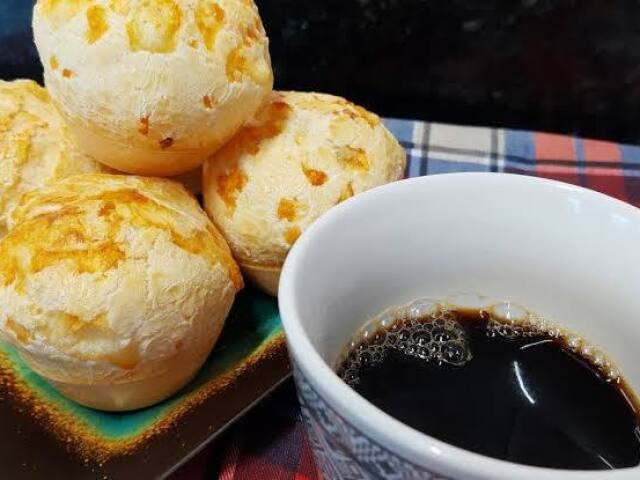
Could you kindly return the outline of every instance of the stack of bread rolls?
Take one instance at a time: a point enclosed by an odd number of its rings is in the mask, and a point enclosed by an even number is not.
[[[341,98],[317,93],[275,92],[267,36],[253,0],[38,0],[34,8],[33,26],[36,44],[44,67],[46,90],[31,81],[0,82],[0,336],[18,347],[26,363],[71,399],[96,409],[119,411],[145,407],[173,395],[197,373],[215,344],[238,291],[244,286],[241,271],[260,289],[276,296],[281,267],[290,248],[309,225],[333,206],[367,189],[402,178],[406,154],[377,116]],[[203,192],[206,212],[176,178]]]

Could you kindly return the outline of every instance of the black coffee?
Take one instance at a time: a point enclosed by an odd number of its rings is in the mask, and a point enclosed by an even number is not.
[[[487,313],[438,310],[435,314],[415,320],[398,318],[386,327],[378,327],[363,340],[352,344],[338,368],[339,375],[362,396],[403,423],[450,444],[481,454],[522,464],[563,469],[603,470],[637,466],[640,462],[640,431],[638,414],[632,394],[621,378],[606,370],[608,363],[601,358],[583,355],[565,336],[533,324],[515,326],[498,322]]]

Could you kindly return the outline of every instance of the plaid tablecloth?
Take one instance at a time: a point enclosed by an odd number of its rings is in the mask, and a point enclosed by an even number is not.
[[[640,147],[546,133],[487,128],[466,127],[401,120],[389,119],[386,124],[406,148],[408,156],[407,176],[415,176],[468,171],[517,173],[555,179],[593,189],[640,206]],[[293,384],[289,382],[173,476],[177,480],[221,479],[228,480],[317,480],[318,476],[310,447],[300,417]]]

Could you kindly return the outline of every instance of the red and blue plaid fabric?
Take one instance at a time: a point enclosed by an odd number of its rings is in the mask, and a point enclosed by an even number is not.
[[[406,149],[408,154],[407,177],[469,171],[514,173],[555,179],[593,189],[640,207],[640,147],[609,142],[538,132],[446,125],[394,119],[388,119],[386,124]],[[319,480],[310,447],[299,414],[293,386],[289,383],[261,405],[174,475],[174,479],[185,480],[213,479],[228,480]]]

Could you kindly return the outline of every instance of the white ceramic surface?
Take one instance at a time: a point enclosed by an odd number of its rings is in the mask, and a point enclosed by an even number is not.
[[[456,448],[409,428],[374,407],[344,384],[330,368],[350,335],[368,319],[384,309],[420,297],[440,298],[470,290],[496,298],[515,301],[580,334],[609,354],[636,391],[640,391],[640,320],[640,210],[599,193],[549,180],[502,174],[460,173],[411,179],[368,191],[334,208],[308,229],[293,248],[285,264],[280,287],[280,309],[300,387],[310,390],[339,422],[343,420],[359,435],[398,456],[404,462],[416,466],[418,473],[407,472],[389,476],[364,468],[363,478],[405,478],[585,480],[640,479],[640,468],[603,472],[571,472],[523,466],[488,458]],[[358,442],[346,442],[346,454],[355,464],[362,463],[358,452],[348,452]],[[319,439],[332,445],[337,439]]]

